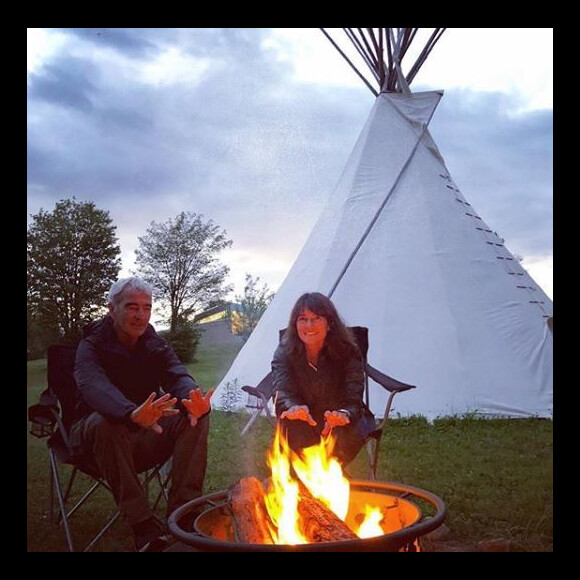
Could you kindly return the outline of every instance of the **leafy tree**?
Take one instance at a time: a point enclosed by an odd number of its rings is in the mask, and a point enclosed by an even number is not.
[[[136,252],[136,263],[138,274],[153,286],[155,298],[161,303],[162,312],[169,313],[162,322],[169,325],[170,334],[175,332],[180,324],[191,319],[197,313],[219,303],[232,287],[223,285],[230,269],[218,261],[217,254],[232,244],[226,237],[226,232],[222,230],[210,220],[203,222],[203,216],[190,212],[182,212],[174,219],[170,219],[163,223],[152,222],[145,236],[138,238],[139,246]]]
[[[248,338],[258,323],[261,317],[274,297],[274,293],[270,291],[267,284],[259,285],[260,277],[253,278],[250,274],[246,273],[245,279],[244,294],[241,296],[236,294],[235,301],[241,306],[235,321],[234,328],[237,333],[241,335],[244,340]]]
[[[106,293],[117,276],[121,267],[120,250],[109,213],[99,209],[91,202],[78,202],[74,198],[59,201],[51,213],[41,209],[38,214],[32,216],[32,222],[28,229],[27,240],[27,322],[42,328],[51,336],[58,334],[60,340],[73,342],[81,336],[83,326],[101,312],[106,304]]]

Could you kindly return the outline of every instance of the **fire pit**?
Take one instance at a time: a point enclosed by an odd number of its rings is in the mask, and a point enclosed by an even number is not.
[[[169,530],[178,540],[200,551],[223,552],[304,552],[382,552],[419,551],[419,537],[439,527],[445,519],[446,506],[438,496],[422,489],[399,483],[355,480],[350,482],[350,498],[346,523],[354,523],[361,519],[361,506],[368,503],[378,506],[386,516],[382,524],[383,534],[368,538],[361,538],[292,545],[288,544],[267,544],[238,541],[235,520],[232,514],[230,491],[221,491],[206,495],[183,505],[170,515],[168,522]],[[184,530],[184,521],[191,521],[193,514],[198,514],[194,521],[193,531]]]

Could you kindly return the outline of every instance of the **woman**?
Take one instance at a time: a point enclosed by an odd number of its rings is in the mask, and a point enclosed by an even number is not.
[[[273,356],[272,367],[276,406],[276,413],[291,449],[297,450],[319,443],[321,437],[332,431],[336,438],[336,444],[333,453],[343,466],[351,462],[358,453],[369,433],[375,429],[374,417],[362,400],[364,389],[364,363],[360,352],[349,330],[344,324],[331,300],[319,292],[310,292],[299,297],[292,310],[288,326]]]

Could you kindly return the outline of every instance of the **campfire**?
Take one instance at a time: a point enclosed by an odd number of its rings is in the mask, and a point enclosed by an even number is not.
[[[439,497],[419,489],[394,483],[350,481],[346,478],[340,464],[332,455],[335,442],[332,432],[317,444],[304,450],[299,454],[290,449],[278,426],[267,460],[271,475],[262,481],[255,477],[243,477],[228,490],[199,498],[176,510],[168,520],[170,530],[179,539],[200,549],[216,551],[420,551],[418,536],[439,526],[444,521],[445,507]],[[181,526],[182,517],[189,512],[201,512],[195,521],[193,531],[184,530]],[[424,518],[420,504],[411,499],[417,499],[438,509],[434,515]]]
[[[272,475],[264,483],[254,478],[243,478],[234,488],[232,495],[232,511],[238,527],[238,535],[242,541],[270,544],[305,544],[314,542],[373,537],[383,535],[388,521],[392,532],[411,523],[407,518],[418,518],[420,514],[398,509],[397,501],[392,505],[365,503],[351,501],[350,482],[344,475],[340,464],[332,455],[335,439],[332,433],[320,439],[320,443],[305,449],[299,454],[291,450],[278,427],[267,459]],[[396,520],[390,517],[389,509]]]

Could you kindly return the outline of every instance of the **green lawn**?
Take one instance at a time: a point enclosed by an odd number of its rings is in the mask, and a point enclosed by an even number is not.
[[[446,522],[451,536],[468,542],[490,539],[510,540],[514,552],[553,552],[553,421],[531,419],[509,420],[486,420],[469,417],[440,419],[430,423],[420,417],[392,419],[382,441],[378,474],[380,480],[400,482],[432,491],[445,501],[448,511]],[[225,489],[244,476],[253,475],[263,478],[268,474],[265,460],[272,432],[266,420],[259,420],[252,431],[242,440],[239,434],[248,417],[242,414],[213,411],[209,443],[209,461],[205,487],[207,493]],[[27,435],[27,545],[30,552],[67,551],[60,529],[48,521],[49,477],[45,442]],[[197,362],[189,367],[198,382],[205,389],[217,385],[236,355],[237,348],[216,348],[201,345]],[[108,495],[103,493],[90,511],[80,512],[75,516],[74,531],[83,543],[102,523],[108,510],[114,507]],[[131,549],[131,534],[125,523],[117,522],[106,538],[98,544],[96,551],[125,551]],[[46,365],[44,360],[29,361],[27,387],[28,405],[33,404],[46,383]],[[348,469],[356,479],[367,479],[367,466],[363,452]]]

